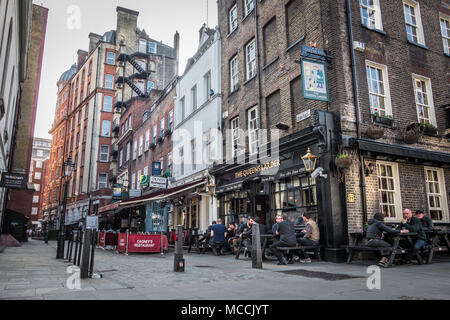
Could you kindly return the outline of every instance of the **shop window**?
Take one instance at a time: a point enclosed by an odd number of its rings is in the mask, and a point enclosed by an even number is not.
[[[425,171],[428,203],[430,212],[431,220],[439,222],[448,221],[448,208],[445,188],[444,175],[443,169],[437,168],[432,168],[426,167]]]
[[[389,220],[397,220],[401,219],[402,215],[402,209],[399,178],[398,168],[398,164],[394,163],[384,162],[377,162],[378,189],[380,210],[385,216]]]

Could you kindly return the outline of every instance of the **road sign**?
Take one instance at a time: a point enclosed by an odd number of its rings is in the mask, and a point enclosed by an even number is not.
[[[150,187],[153,188],[167,189],[167,184],[168,180],[167,178],[155,177],[153,175],[150,179]]]
[[[87,216],[86,219],[86,229],[98,229],[98,216]]]

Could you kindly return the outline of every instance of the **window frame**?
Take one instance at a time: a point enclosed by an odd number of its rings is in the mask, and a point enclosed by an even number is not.
[[[112,66],[116,65],[116,53],[111,51],[107,51],[106,56],[106,64],[108,65],[112,65]],[[112,55],[113,55],[113,58],[109,56]],[[113,61],[113,63],[109,63],[111,62],[112,59]]]
[[[372,30],[376,30],[383,31],[383,27],[382,16],[381,11],[380,0],[373,0],[373,7],[370,7],[369,5],[361,3],[365,0],[360,0],[359,3],[360,7],[361,21],[362,25],[367,28]],[[367,11],[372,10],[375,12],[374,19],[374,27],[371,26],[364,23],[364,17],[363,10],[366,9]],[[370,16],[366,19],[370,20]]]
[[[113,107],[114,102],[113,100],[114,98],[112,96],[108,95],[104,95],[103,100],[103,109],[102,107],[103,112],[110,112],[111,114]],[[111,101],[110,108],[107,110],[105,110],[105,106],[107,106],[106,101],[107,99]],[[90,109],[85,109],[88,110]],[[86,113],[85,114],[86,116]]]
[[[106,163],[110,162],[109,161],[110,151],[110,147],[109,145],[101,144],[100,147],[99,158],[99,162]],[[102,149],[103,147],[107,147],[107,152],[103,152]],[[101,157],[103,156],[106,155],[106,160],[105,160]]]
[[[101,136],[102,137],[110,138],[111,136],[112,122],[109,120],[102,120],[101,125],[102,125]],[[106,135],[104,134],[105,126],[106,123],[109,123],[109,128],[108,135]]]
[[[384,97],[385,113],[386,116],[393,116],[392,104],[391,99],[388,68],[386,65],[379,64],[368,60],[366,60],[366,79],[368,87],[369,103],[370,111],[372,115],[375,114],[373,106],[371,104],[371,95],[375,95],[379,97]],[[381,70],[382,74],[382,80],[384,92],[384,96],[379,93],[371,91],[371,87],[370,80],[374,80],[376,79],[369,78],[370,74],[367,69],[370,68]],[[381,111],[380,109],[379,114],[382,115]]]
[[[419,105],[425,106],[425,104],[419,104],[418,99],[418,94],[417,81],[421,81],[425,83],[426,88],[427,92],[426,93],[428,97],[428,101],[429,105],[428,106],[430,110],[429,116],[430,118],[429,120],[431,124],[435,127],[437,127],[437,123],[434,104],[431,79],[417,74],[412,74],[413,85],[413,89],[415,100],[415,101],[417,116],[419,123],[423,123],[420,118]]]
[[[426,45],[425,42],[424,31],[421,16],[420,4],[418,2],[411,0],[403,0],[402,3],[403,3],[403,7],[404,19],[407,37],[407,40],[412,43],[417,44],[424,46]],[[414,13],[414,17],[416,20],[416,24],[414,25],[410,22],[407,21],[407,17],[406,13],[405,6],[408,6],[413,8]],[[414,41],[413,37],[411,40],[408,31],[408,26],[412,26],[416,28],[416,33],[417,41]]]
[[[238,19],[237,4],[236,2],[228,11],[228,16],[229,30],[229,34],[230,34],[235,31],[238,27]]]
[[[256,52],[257,50],[256,45],[256,40],[254,37],[253,39],[249,41],[247,45],[245,47],[245,51],[246,71],[246,80],[248,81],[253,78],[257,75],[257,63],[256,56],[257,56]],[[252,54],[252,52],[248,50],[251,48],[253,47],[253,57],[251,60]]]
[[[257,105],[247,110],[248,126],[249,148],[249,155],[253,155],[258,154],[259,150],[259,145],[260,141],[259,136],[260,127],[259,118],[259,106]],[[256,110],[255,117],[256,118],[251,119],[251,113]],[[255,133],[255,140],[251,137],[253,137],[253,133]],[[256,128],[252,129],[252,125],[256,126],[254,127]],[[252,149],[255,148],[255,150]]]
[[[253,2],[256,0],[244,0],[243,5],[244,3],[244,17],[248,16],[250,13],[254,11],[255,7],[255,3]],[[251,6],[248,5],[252,4],[251,5]],[[251,7],[250,9],[248,8]]]
[[[108,173],[104,173],[100,172],[98,175],[98,182],[97,184],[98,190],[108,189]],[[105,179],[104,183],[100,178],[102,176],[106,177],[105,178]],[[102,188],[100,185],[102,183],[106,184],[104,185],[106,186]]]
[[[106,73],[105,76],[105,81],[104,85],[105,89],[114,89],[114,82],[115,76],[112,74]],[[107,79],[110,77],[112,77],[112,80],[110,81]],[[108,83],[111,82],[111,86],[108,86]]]
[[[442,210],[442,220],[437,220],[433,219],[433,221],[441,223],[442,222],[449,222],[449,213],[447,195],[445,180],[445,174],[443,169],[434,167],[424,166],[425,177],[427,197],[427,203],[430,214],[431,219],[431,210]],[[440,193],[431,193],[429,183],[436,183],[436,181],[432,181],[428,180],[428,172],[429,170],[437,172],[438,181],[437,182],[439,185]],[[430,196],[440,196],[441,208],[432,208],[430,205]]]
[[[233,159],[237,157],[239,153],[238,148],[240,140],[240,119],[238,115],[237,117],[236,117],[230,121],[231,136],[232,146],[232,157]]]
[[[391,222],[400,221],[402,218],[402,209],[403,211],[402,201],[401,188],[399,176],[399,167],[398,163],[393,162],[381,161],[376,161],[377,179],[377,190],[379,202],[379,208],[380,212],[384,214],[387,218],[385,218],[387,222]],[[386,192],[394,192],[394,198],[395,217],[387,217],[387,216],[383,209],[382,194],[383,191]],[[383,190],[380,185],[380,178],[391,178],[393,181],[394,189],[393,191],[389,190]],[[392,177],[384,177],[380,175],[379,165],[392,166]]]
[[[239,82],[239,67],[238,54],[235,54],[230,60],[229,64],[230,72],[230,92],[232,93],[236,91],[237,91]]]
[[[444,52],[445,54],[450,56],[450,16],[446,15],[442,13],[439,13],[439,18],[441,33],[442,43],[444,48]],[[449,25],[449,30],[447,35],[444,35],[444,31],[442,27],[442,21],[446,21]],[[447,43],[447,45],[444,44],[444,41],[448,42]]]

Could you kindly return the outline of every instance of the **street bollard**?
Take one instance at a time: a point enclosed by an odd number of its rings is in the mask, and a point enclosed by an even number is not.
[[[74,255],[73,262],[74,265],[78,264],[77,263],[78,248],[79,242],[79,237],[80,231],[78,230],[73,234],[76,235]]]
[[[177,226],[176,229],[177,241],[176,239],[175,246],[174,267],[174,272],[185,272],[185,261],[183,258],[183,226]]]
[[[255,269],[263,269],[262,256],[261,241],[259,224],[255,223],[252,227],[252,268]]]
[[[96,229],[92,230],[93,234],[92,238],[91,253],[90,262],[89,275],[90,279],[94,273],[94,259],[96,247],[97,233]]]
[[[80,275],[81,279],[88,279],[89,277],[89,272],[91,248],[92,236],[92,230],[88,229],[86,229],[82,249],[82,255],[80,271]]]
[[[69,242],[68,249],[68,253],[67,262],[70,263],[72,262],[72,260],[73,246],[75,234],[75,231],[72,231],[71,238],[71,240]]]
[[[83,244],[83,239],[84,233],[82,228],[80,228],[79,237],[79,248],[78,257],[77,266],[80,267],[81,263],[81,255]]]

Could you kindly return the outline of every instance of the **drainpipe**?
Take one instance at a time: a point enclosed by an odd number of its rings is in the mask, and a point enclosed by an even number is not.
[[[351,4],[350,0],[346,0],[347,14],[347,19],[351,60],[352,72],[353,90],[355,109],[356,122],[357,130],[357,140],[361,139],[360,112],[358,82],[356,70],[356,61],[354,49],[354,43],[352,21],[352,17]],[[367,210],[366,187],[365,167],[364,160],[364,156],[359,152],[360,161],[361,165],[360,170],[360,179],[361,197],[363,213],[363,227],[367,220]]]
[[[259,24],[258,5],[258,1],[254,1],[255,6],[254,11],[255,9],[255,37],[257,56],[257,69],[258,85],[259,117],[259,127],[261,127],[262,119],[262,98],[261,77],[261,68],[260,63],[261,59],[259,41]],[[258,157],[259,159],[259,154]]]

